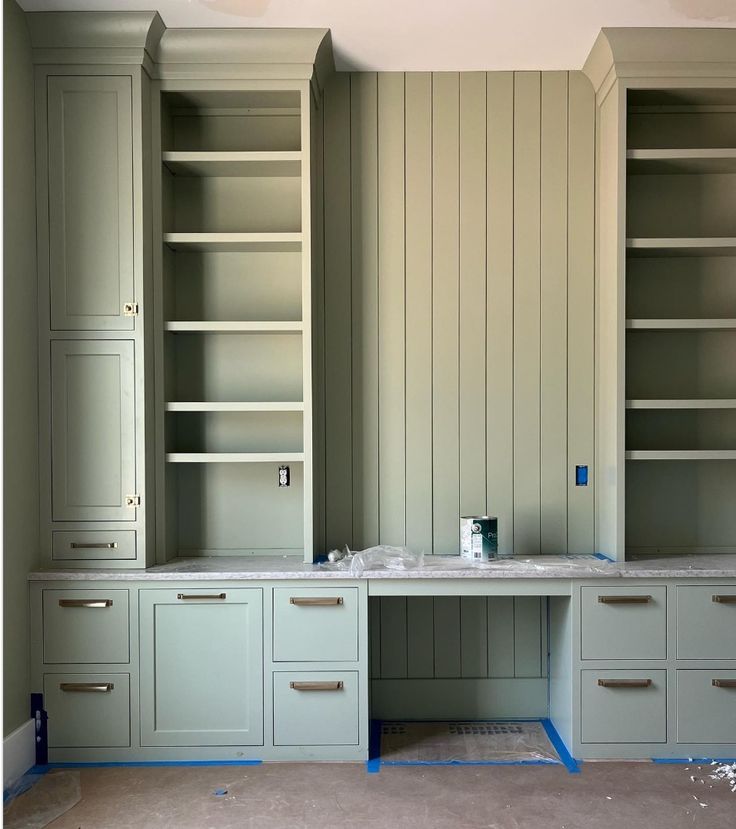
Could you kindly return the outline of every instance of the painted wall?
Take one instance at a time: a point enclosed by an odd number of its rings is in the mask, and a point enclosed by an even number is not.
[[[8,734],[29,718],[29,624],[27,574],[37,563],[39,506],[38,501],[38,413],[36,240],[33,103],[34,97],[30,42],[24,14],[13,0],[4,0],[4,175],[3,214],[4,254],[3,258],[4,310],[4,518],[4,734]]]

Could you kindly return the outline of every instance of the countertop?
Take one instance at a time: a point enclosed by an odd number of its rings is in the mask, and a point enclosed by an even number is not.
[[[358,578],[371,579],[556,579],[623,578],[736,578],[736,554],[659,557],[621,563],[616,563],[590,555],[576,556],[543,556],[503,559],[486,564],[469,564],[456,556],[424,556],[424,566],[406,570],[382,569],[366,570],[358,576],[351,574],[350,569],[339,569],[334,565],[306,564],[293,557],[217,557],[183,558],[145,570],[99,569],[50,569],[31,572],[28,578],[32,581],[204,581],[344,579]]]

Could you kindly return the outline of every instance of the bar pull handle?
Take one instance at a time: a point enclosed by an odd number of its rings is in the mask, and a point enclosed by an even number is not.
[[[723,679],[714,678],[712,681],[712,686],[716,687],[725,688],[731,688],[736,689],[736,679]]]
[[[712,600],[714,603],[729,604],[736,604],[736,594],[716,594],[712,596]]]
[[[110,682],[96,683],[90,682],[92,683],[60,683],[59,687],[62,692],[74,692],[97,693],[110,693],[114,688],[114,683]]]
[[[177,600],[226,600],[226,594],[225,592],[217,594],[189,594],[177,593]]]
[[[608,596],[604,595],[598,595],[598,603],[609,604],[645,604],[652,601],[652,595],[612,595]]]
[[[113,606],[113,599],[60,599],[58,603],[61,608],[108,608]]]
[[[342,605],[344,602],[343,597],[290,597],[290,604],[297,606],[333,606]]]
[[[650,687],[653,683],[652,679],[598,679],[597,683],[600,687],[611,688],[645,688]]]
[[[301,691],[335,691],[343,689],[343,681],[293,681],[289,683],[290,689]]]

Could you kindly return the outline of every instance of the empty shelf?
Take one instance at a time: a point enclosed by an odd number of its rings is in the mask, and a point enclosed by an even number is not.
[[[289,452],[285,453],[267,453],[263,452],[255,453],[210,453],[202,452],[194,453],[176,452],[166,454],[166,462],[175,463],[292,463],[304,461],[304,453]]]
[[[165,407],[168,412],[296,412],[304,410],[304,402],[168,402]]]
[[[170,247],[175,250],[238,252],[263,251],[280,252],[301,251],[302,233],[275,233],[164,233],[164,242]]]
[[[736,170],[736,149],[729,148],[705,149],[648,149],[628,150],[627,155],[628,164],[627,168],[630,173],[643,175],[648,174],[734,173]]]
[[[630,330],[667,330],[671,331],[690,330],[729,330],[736,329],[736,319],[626,319],[626,328]]]
[[[723,255],[736,256],[736,237],[715,237],[707,238],[692,237],[664,238],[655,237],[651,238],[628,238],[626,242],[627,250],[630,256],[645,256],[656,257],[679,256],[719,256]]]
[[[626,401],[626,408],[647,410],[658,409],[700,409],[711,410],[736,409],[736,399],[631,399]]]
[[[176,176],[239,177],[298,177],[301,172],[301,152],[193,152],[169,151],[162,154],[163,164]]]
[[[170,321],[165,324],[165,330],[169,332],[197,332],[230,333],[299,333],[303,331],[303,323],[295,321],[273,322],[253,321],[249,322],[241,321]]]
[[[639,461],[654,460],[725,460],[736,459],[736,450],[631,450],[626,452],[625,456],[627,460],[635,460]]]

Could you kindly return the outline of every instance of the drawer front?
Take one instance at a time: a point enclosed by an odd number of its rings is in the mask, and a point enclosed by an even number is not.
[[[52,559],[60,561],[72,560],[79,561],[101,561],[134,560],[136,556],[136,531],[52,531]]]
[[[711,669],[707,670],[677,670],[677,743],[693,743],[736,744],[736,670]]]
[[[358,588],[274,588],[273,651],[275,662],[297,661],[302,662],[350,662],[358,660]]]
[[[688,585],[676,587],[677,605],[677,658],[682,659],[736,659],[736,586],[694,586]]]
[[[129,596],[127,590],[50,590],[43,590],[43,658],[45,664],[92,664],[129,663]]]
[[[44,702],[48,715],[49,746],[53,748],[80,747],[126,747],[130,745],[130,674],[107,673],[103,674],[44,674]]]
[[[667,624],[666,601],[666,586],[643,586],[631,587],[581,587],[581,595],[582,659],[666,659],[667,653],[666,628]]]
[[[665,670],[582,670],[581,675],[581,742],[586,743],[665,743],[667,738],[666,695],[667,674]]]
[[[359,741],[359,731],[358,672],[274,672],[273,677],[274,730],[274,745],[295,746],[339,745],[357,745]]]

